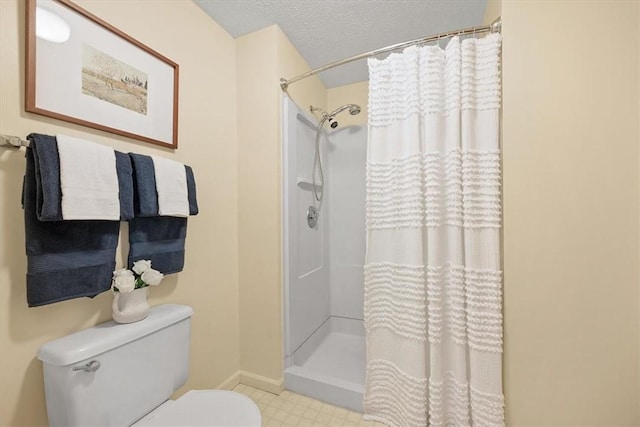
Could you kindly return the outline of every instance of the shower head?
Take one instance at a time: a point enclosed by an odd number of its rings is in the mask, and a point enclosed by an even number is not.
[[[321,108],[317,107],[310,106],[310,112],[320,112],[322,118],[320,122],[320,127],[325,123],[323,122],[328,122],[331,128],[334,129],[338,126],[338,122],[335,120],[335,116],[348,109],[350,115],[358,115],[361,111],[361,107],[356,104],[346,104],[337,108],[330,113],[328,113]]]
[[[337,108],[330,113],[329,114],[330,117],[334,117],[338,114],[348,109],[350,114],[353,115],[360,113],[361,109],[359,105],[355,104],[346,104]]]

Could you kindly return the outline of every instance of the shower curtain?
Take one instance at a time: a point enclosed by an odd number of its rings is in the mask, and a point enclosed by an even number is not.
[[[501,185],[499,138],[500,79],[500,34],[491,34],[481,39],[451,40],[444,50],[438,46],[412,47],[382,60],[370,59],[369,122],[366,217],[367,229],[367,252],[365,268],[365,321],[367,345],[367,367],[364,405],[365,419],[379,421],[391,426],[504,426],[501,364],[502,358],[502,276],[500,259]]]

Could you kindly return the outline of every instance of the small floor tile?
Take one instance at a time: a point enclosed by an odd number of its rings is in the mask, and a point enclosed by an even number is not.
[[[286,390],[277,395],[240,384],[234,390],[251,398],[258,406],[262,414],[262,427],[386,427],[380,423],[362,420],[362,414],[301,395]]]

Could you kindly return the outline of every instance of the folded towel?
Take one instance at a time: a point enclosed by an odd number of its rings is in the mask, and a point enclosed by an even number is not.
[[[34,178],[37,182],[37,187],[35,188],[36,196],[34,200],[36,216],[39,221],[55,221],[62,220],[61,198],[60,181],[58,152],[56,139],[52,136],[36,134],[30,134],[27,138],[31,141],[32,149],[31,154],[34,164]],[[29,159],[27,156],[27,167],[29,164]],[[25,202],[23,194],[23,207]],[[25,188],[23,185],[23,192],[24,194]],[[25,174],[25,181],[27,177]]]
[[[23,203],[25,218],[26,250],[28,263],[27,270],[27,303],[32,307],[85,296],[91,297],[110,289],[112,273],[115,267],[115,254],[118,241],[119,221],[86,220],[60,221],[62,215],[60,205],[60,188],[56,181],[60,167],[57,152],[56,139],[51,136],[32,134],[28,138],[31,143],[26,152],[26,167],[23,190]],[[46,218],[44,222],[38,218]]]
[[[125,153],[115,151],[116,161],[116,165],[119,187],[120,213],[120,220],[127,220],[135,217],[134,208],[133,170],[130,157]]]
[[[35,141],[42,149],[31,152],[34,158],[37,184],[37,192],[35,209],[37,217],[40,221],[58,221],[63,220],[62,206],[61,201],[62,197],[60,179],[60,163],[58,152],[58,145],[56,137],[33,133],[28,136],[31,141]],[[127,220],[134,217],[133,183],[131,159],[127,154],[116,151],[115,156],[119,191],[120,219]]]
[[[134,262],[142,259],[151,261],[153,268],[164,274],[178,273],[184,269],[185,249],[185,243],[187,227],[187,218],[171,217],[159,217],[137,217],[129,221],[129,240],[130,246],[128,258],[128,267],[132,267]]]
[[[152,157],[133,153],[129,153],[133,169],[134,183],[135,181],[134,203],[135,217],[159,216],[158,207],[158,196],[156,190],[156,186],[154,166]],[[184,165],[187,181],[189,211],[189,215],[193,216],[198,214],[198,208],[196,192],[196,185],[193,171],[190,166]]]
[[[185,165],[186,174],[187,180],[188,196],[189,208],[189,215],[198,215],[198,207],[196,195],[196,187],[194,174],[192,168],[189,166]]]
[[[188,191],[185,166],[181,163],[168,159],[160,157],[152,156],[154,169],[158,202],[158,212],[160,216],[164,216],[185,217],[189,216],[189,208]]]
[[[134,205],[135,217],[141,217],[158,216],[158,203],[153,162],[151,157],[133,153],[129,153],[133,169],[134,193]]]
[[[62,194],[62,215],[64,220],[84,220],[88,219],[105,220],[120,220],[120,211],[119,188],[115,153],[112,148],[77,138],[64,135],[57,135],[58,150],[60,162],[60,183]]]
[[[134,205],[136,217],[129,221],[129,235],[130,249],[128,259],[128,264],[131,268],[134,262],[141,259],[148,259],[152,261],[152,266],[164,274],[169,274],[182,271],[184,264],[184,252],[187,224],[187,218],[167,216],[159,216],[154,163],[151,157],[137,154],[130,153],[134,179]],[[189,215],[198,215],[198,208],[196,194],[196,185],[192,169],[185,164],[184,168],[187,180]]]

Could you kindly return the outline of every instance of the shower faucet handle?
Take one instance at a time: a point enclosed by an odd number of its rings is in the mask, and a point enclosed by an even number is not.
[[[318,218],[319,214],[317,210],[314,206],[309,206],[308,210],[307,211],[307,222],[309,227],[313,229],[316,225],[318,221]]]
[[[101,366],[101,363],[97,360],[93,360],[82,366],[77,366],[72,368],[72,372],[73,371],[96,372]]]

